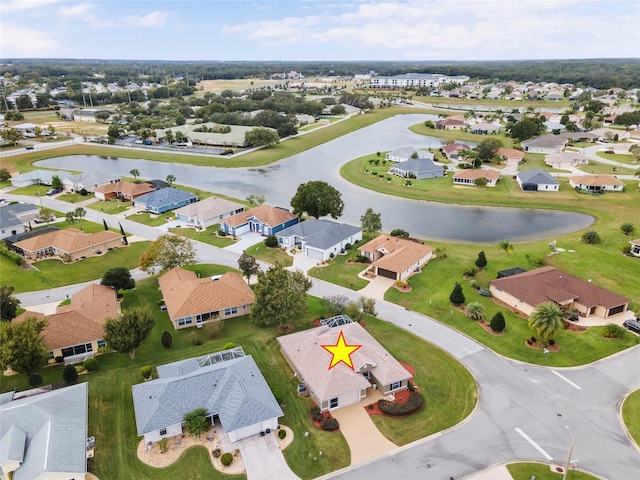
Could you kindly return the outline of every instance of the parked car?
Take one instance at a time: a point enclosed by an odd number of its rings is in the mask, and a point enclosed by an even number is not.
[[[627,329],[636,333],[640,334],[640,320],[627,320],[623,322],[623,326]]]
[[[33,150],[35,147],[31,145],[29,145],[24,147],[26,148],[24,149],[29,150]]]
[[[143,141],[138,139],[139,140],[135,140],[134,143],[137,144],[143,144]]]
[[[49,190],[46,193],[47,196],[50,196],[61,192],[63,190],[60,188],[53,188]]]

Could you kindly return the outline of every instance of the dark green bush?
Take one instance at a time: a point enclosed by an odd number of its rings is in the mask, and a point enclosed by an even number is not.
[[[3,247],[0,247],[0,255],[1,255],[7,258],[13,263],[17,265],[21,265],[23,261],[22,257],[16,253],[9,250]]]
[[[28,384],[33,387],[40,386],[43,382],[43,377],[38,374],[34,374],[28,377]]]
[[[170,332],[166,330],[165,329],[161,335],[161,344],[162,344],[164,348],[169,348],[172,346],[173,338]]]
[[[280,429],[278,432],[278,436],[280,439],[284,439],[285,438],[287,433],[284,429]]]
[[[264,241],[264,242],[267,247],[274,248],[278,246],[278,240],[276,236],[268,236]]]
[[[143,378],[148,379],[151,377],[152,367],[148,365],[144,365],[146,366],[141,367],[141,373],[143,377]]]
[[[64,361],[64,357],[62,356],[56,356],[55,358],[55,362],[59,364],[63,363]]]
[[[228,453],[224,453],[220,458],[221,463],[225,466],[230,466],[233,461],[233,456],[231,453],[227,452]]]
[[[320,409],[317,405],[314,405],[310,410],[311,418],[316,422],[321,422],[323,419]]]
[[[83,365],[85,369],[89,372],[93,372],[97,370],[98,366],[98,363],[97,359],[93,358],[89,358],[84,361]]]
[[[412,392],[410,395],[406,403],[396,403],[381,399],[378,402],[378,406],[382,412],[388,415],[398,416],[407,415],[415,412],[424,406],[424,398],[420,392]]]
[[[505,326],[505,320],[503,314],[499,310],[492,318],[490,322],[490,326],[492,330],[496,332],[500,332],[504,330]]]
[[[76,381],[78,377],[78,373],[75,367],[75,366],[69,364],[65,366],[62,376],[64,381],[67,383],[72,383]]]
[[[334,431],[338,429],[339,429],[339,423],[337,419],[333,418],[326,418],[321,422],[322,428],[323,430],[328,431]]]

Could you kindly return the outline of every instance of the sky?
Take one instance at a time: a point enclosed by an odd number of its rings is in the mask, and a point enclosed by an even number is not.
[[[394,1],[357,0],[87,0],[0,0],[0,58],[54,58],[164,60],[254,61],[324,61],[391,60],[406,61],[607,58],[640,58],[640,0],[416,0]]]

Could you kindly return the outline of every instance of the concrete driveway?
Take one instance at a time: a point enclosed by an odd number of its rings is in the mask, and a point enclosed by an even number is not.
[[[236,253],[241,254],[248,248],[254,245],[263,241],[265,237],[253,232],[247,232],[238,237],[239,240],[233,244],[223,248],[230,251]]]
[[[337,419],[340,425],[340,430],[347,441],[349,445],[351,453],[351,465],[359,464],[397,449],[398,447],[381,434],[366,411],[365,406],[375,402],[383,397],[379,391],[370,391],[366,398],[355,404],[332,411],[332,415]]]
[[[301,252],[299,252],[293,256],[293,265],[287,268],[292,271],[299,270],[306,274],[310,269],[316,266],[320,261],[316,259],[310,257]]]
[[[358,292],[363,296],[383,300],[385,292],[396,282],[392,279],[380,276],[378,276],[371,281],[362,289]]]
[[[240,440],[234,444],[240,449],[248,480],[300,480],[290,469],[287,464],[275,438],[275,431],[263,437],[256,435]]]

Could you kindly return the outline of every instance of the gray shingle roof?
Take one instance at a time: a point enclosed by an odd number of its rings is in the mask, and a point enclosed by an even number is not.
[[[545,135],[532,139],[521,142],[522,147],[530,147],[553,148],[557,148],[565,145],[567,141],[565,137],[561,135],[555,135],[551,134],[549,135]]]
[[[420,158],[416,159],[410,159],[404,162],[399,163],[391,167],[400,171],[411,172],[415,172],[419,173],[436,171],[437,172],[443,172],[443,167],[440,165],[435,165],[433,160],[430,158]]]
[[[9,228],[13,226],[17,226],[23,224],[19,216],[22,213],[32,211],[36,212],[40,209],[36,206],[31,204],[22,204],[18,203],[16,204],[12,204],[0,207],[0,228]]]
[[[282,416],[283,412],[252,357],[246,356],[199,368],[181,376],[165,377],[133,386],[132,389],[138,436],[172,425],[181,423],[185,414],[201,407],[205,408],[210,415],[217,414],[226,433],[264,421]],[[178,367],[189,369],[193,364],[182,361]],[[168,372],[177,373],[170,365],[162,366]]]
[[[338,223],[327,220],[322,220],[310,219],[284,229],[278,233],[278,237],[286,237],[294,235],[302,237],[307,244],[309,246],[324,250],[361,231],[362,227],[356,227],[348,224]]]
[[[0,457],[3,461],[19,454],[20,444],[23,448],[23,462],[13,475],[14,480],[31,480],[39,477],[43,472],[74,473],[86,473],[87,401],[87,383],[80,384],[11,401],[0,405]],[[20,431],[24,432],[25,442]]]
[[[172,204],[176,204],[184,201],[188,201],[193,199],[197,199],[197,196],[187,191],[171,187],[163,188],[139,197],[135,199],[135,203],[143,203],[148,206],[160,207]]]
[[[517,175],[520,180],[522,184],[527,183],[542,184],[546,184],[559,185],[559,182],[549,174],[549,173],[539,169],[526,170],[528,171],[519,172]]]
[[[29,172],[12,177],[12,182],[21,182],[27,180],[32,180],[37,183],[42,183],[48,185],[50,185],[53,176],[57,176],[61,179],[69,176],[69,172],[64,171],[42,170],[34,170]]]

